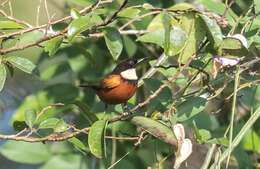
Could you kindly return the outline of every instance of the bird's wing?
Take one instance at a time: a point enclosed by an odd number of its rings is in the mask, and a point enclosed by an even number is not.
[[[107,77],[102,80],[101,79],[100,86],[103,88],[105,88],[109,89],[114,88],[120,85],[120,76],[118,75],[110,75]]]

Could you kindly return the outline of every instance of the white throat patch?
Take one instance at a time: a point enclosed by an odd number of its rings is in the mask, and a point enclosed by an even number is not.
[[[124,79],[131,80],[138,80],[138,77],[137,77],[135,68],[130,68],[132,69],[128,69],[120,73],[120,74]]]

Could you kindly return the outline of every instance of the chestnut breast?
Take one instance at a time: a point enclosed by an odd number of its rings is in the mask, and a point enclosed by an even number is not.
[[[127,102],[135,93],[137,88],[137,80],[135,81],[124,80],[120,75],[113,79],[117,79],[117,83],[119,84],[112,88],[108,88],[104,90],[99,90],[98,93],[99,98],[104,102],[108,104],[118,104]],[[108,83],[107,81],[106,83]],[[114,81],[113,83],[115,83]],[[118,78],[119,77],[121,78]]]

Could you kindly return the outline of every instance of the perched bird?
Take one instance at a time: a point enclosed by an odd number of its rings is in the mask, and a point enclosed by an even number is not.
[[[136,66],[148,58],[142,58],[140,59],[128,59],[124,60],[118,64],[112,72],[106,77],[100,80],[98,85],[80,85],[80,87],[87,87],[92,88],[96,92],[102,102],[103,101],[105,103],[105,107],[106,109],[108,104],[119,104],[123,103],[124,105],[124,109],[128,108],[127,107],[126,104],[129,99],[135,94],[137,87],[138,82],[138,78],[136,72]]]

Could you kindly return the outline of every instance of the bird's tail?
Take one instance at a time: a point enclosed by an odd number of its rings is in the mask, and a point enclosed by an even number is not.
[[[79,87],[86,88],[90,88],[95,90],[99,90],[99,87],[94,85],[83,84],[79,84],[78,88]]]

